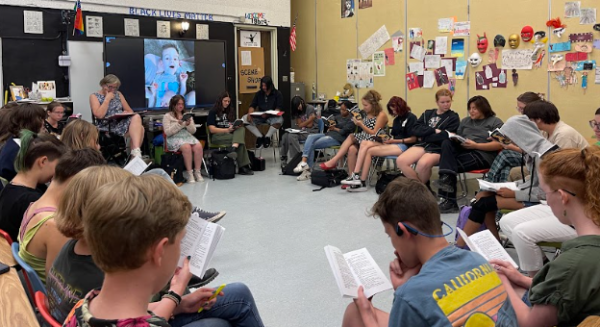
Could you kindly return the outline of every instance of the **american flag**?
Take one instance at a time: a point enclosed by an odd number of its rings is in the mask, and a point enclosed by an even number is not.
[[[292,51],[295,51],[296,49],[296,27],[297,15],[290,34],[290,46]]]

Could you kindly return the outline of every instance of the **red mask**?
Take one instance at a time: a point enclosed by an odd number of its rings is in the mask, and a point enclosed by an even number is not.
[[[488,46],[488,40],[486,34],[485,32],[483,37],[477,35],[478,39],[477,40],[477,47],[479,52],[482,53],[486,53]]]
[[[524,26],[521,32],[521,39],[525,42],[529,42],[533,38],[534,32],[532,27],[530,26]]]

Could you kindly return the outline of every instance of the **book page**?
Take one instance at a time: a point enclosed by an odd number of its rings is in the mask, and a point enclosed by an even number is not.
[[[489,230],[485,230],[474,234],[469,237],[470,241],[475,244],[480,254],[489,261],[495,259],[510,262],[516,269],[519,266],[515,262]]]
[[[502,188],[505,188],[516,191],[519,190],[515,182],[495,183],[488,182],[480,179],[478,179],[480,189],[484,191],[488,191],[495,192]]]
[[[214,237],[218,229],[223,228],[216,224],[204,221],[206,224],[202,235],[199,240],[196,244],[191,255],[192,257],[190,263],[190,271],[198,277],[202,278],[212,257],[213,252],[210,250],[215,248],[216,244],[213,245],[213,242],[219,242]]]
[[[179,268],[183,265],[183,261],[185,257],[190,256],[194,253],[196,246],[204,232],[207,223],[204,219],[200,218],[197,213],[193,213],[190,218],[186,227],[186,233],[184,237],[181,242],[181,247],[180,256],[178,264]]]
[[[368,298],[378,293],[392,288],[391,282],[387,278],[372,257],[366,248],[363,248],[358,250],[346,253],[344,257],[348,263],[352,270],[356,279],[364,288],[365,296]]]
[[[335,279],[342,296],[347,297],[356,297],[358,286],[355,278],[349,265],[341,252],[338,248],[328,245],[324,249]]]
[[[147,164],[139,157],[134,156],[128,163],[124,168],[126,170],[130,172],[136,176],[139,176],[148,168],[149,164]]]
[[[476,245],[470,239],[462,229],[457,227],[457,231],[459,234],[471,251],[479,253],[479,254],[483,255],[479,250]]]

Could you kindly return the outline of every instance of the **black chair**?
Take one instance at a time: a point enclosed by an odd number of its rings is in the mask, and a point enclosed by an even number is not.
[[[109,164],[113,164],[122,167],[124,166],[127,160],[127,146],[125,138],[114,133],[110,132],[110,124],[108,119],[99,119],[92,113],[92,123],[98,127],[100,122],[106,122],[109,127],[109,131],[99,131],[99,144],[101,148],[101,152],[103,156]]]

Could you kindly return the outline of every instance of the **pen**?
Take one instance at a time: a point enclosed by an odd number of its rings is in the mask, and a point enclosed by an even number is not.
[[[218,295],[223,289],[226,285],[227,284],[223,284],[217,288],[213,294],[205,303],[206,304],[210,301],[216,298]],[[198,313],[202,312],[204,308],[202,307],[199,308]]]

